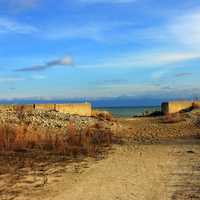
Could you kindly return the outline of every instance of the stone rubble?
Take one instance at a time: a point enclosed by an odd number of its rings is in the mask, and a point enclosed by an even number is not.
[[[22,124],[30,125],[34,127],[51,128],[60,128],[58,129],[66,128],[69,124],[70,123],[74,123],[77,129],[81,129],[90,125],[97,123],[98,119],[93,117],[83,117],[76,115],[72,115],[61,113],[62,112],[52,111],[34,110],[32,111],[26,111],[22,112],[12,111],[0,111],[0,124],[4,123],[19,124],[24,123]]]

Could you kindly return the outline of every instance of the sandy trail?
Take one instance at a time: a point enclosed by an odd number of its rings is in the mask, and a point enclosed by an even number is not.
[[[58,200],[64,200],[68,199],[73,200],[130,200],[157,200],[178,199],[182,200],[187,199],[200,199],[200,191],[197,190],[200,186],[200,170],[199,166],[200,162],[200,144],[195,144],[191,142],[188,143],[182,142],[175,144],[136,145],[120,146],[116,146],[114,151],[105,159],[91,165],[80,174],[75,175],[65,174],[62,183],[53,185],[54,194],[41,197],[41,199]],[[193,194],[193,198],[188,198],[192,196]],[[191,190],[191,184],[193,187]]]

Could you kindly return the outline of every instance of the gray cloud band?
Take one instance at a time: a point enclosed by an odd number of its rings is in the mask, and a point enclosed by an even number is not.
[[[28,67],[17,69],[14,71],[16,72],[37,71],[41,71],[54,67],[59,66],[63,66],[72,65],[73,63],[73,61],[71,57],[67,56],[66,57],[59,59],[50,61],[42,65],[36,65],[29,67]]]
[[[177,77],[181,77],[192,76],[193,74],[189,72],[187,73],[188,72],[184,73],[179,73],[175,75]]]

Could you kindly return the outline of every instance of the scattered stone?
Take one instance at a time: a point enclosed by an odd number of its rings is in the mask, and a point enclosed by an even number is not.
[[[62,113],[55,111],[50,111],[34,110],[32,111],[26,111],[22,113],[19,114],[18,112],[14,111],[1,111],[0,114],[0,122],[5,123],[20,124],[24,124],[29,125],[35,127],[54,128],[58,128],[62,129],[67,127],[69,123],[74,123],[75,125],[78,129],[83,128],[89,125],[97,123],[97,119],[90,117],[83,117],[76,115],[70,115]]]

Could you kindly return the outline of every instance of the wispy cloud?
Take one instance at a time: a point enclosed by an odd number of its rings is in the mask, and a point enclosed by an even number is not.
[[[193,74],[189,72],[181,72],[183,73],[178,73],[174,76],[177,77],[186,77],[194,75]]]
[[[170,23],[167,28],[169,33],[170,33],[174,36],[175,40],[176,40],[183,44],[187,45],[191,47],[198,47],[199,49],[200,41],[200,9],[197,9],[190,12],[185,14],[186,15],[179,16],[173,19],[173,22]]]
[[[33,75],[29,77],[24,77],[12,76],[8,76],[0,77],[0,83],[12,83],[25,81],[34,80],[43,80],[47,78],[43,75],[37,74],[36,74],[34,75]]]
[[[150,26],[146,26],[141,28],[135,29],[130,32],[129,32],[137,42],[145,42],[149,41],[151,42],[155,42],[158,44],[165,44],[169,45],[173,47],[187,47],[195,49],[200,49],[200,8],[196,8],[196,9],[187,10],[186,12],[179,14],[173,15],[169,15],[168,18],[159,25]]]
[[[116,96],[123,95],[134,96],[138,97],[139,96],[143,96],[143,95],[149,98],[154,97],[174,98],[186,98],[190,97],[194,94],[200,94],[200,88],[196,88],[192,85],[187,85],[183,86],[177,85],[178,84],[172,86],[168,85],[162,86],[164,85],[144,84],[133,84],[129,83],[127,84],[110,85],[104,86],[98,86],[100,87],[95,90],[99,94],[105,94],[108,96]]]
[[[5,18],[1,18],[0,16],[0,34],[11,33],[24,34],[28,34],[38,32],[38,29],[35,27],[31,25],[23,23],[18,22],[14,20],[12,20]]]
[[[121,42],[138,43],[146,44],[147,43],[154,43],[162,45],[165,44],[174,48],[183,46],[195,48],[199,49],[200,43],[200,9],[196,9],[184,13],[184,14],[168,16],[168,18],[164,21],[158,25],[154,24],[143,26],[137,26],[140,25],[128,20],[121,22],[116,22],[112,21],[108,22],[103,22],[95,21],[95,23],[90,23],[86,22],[84,25],[76,24],[72,24],[68,23],[67,26],[64,23],[57,27],[57,29],[53,28],[49,28],[48,31],[44,32],[44,36],[48,39],[60,39],[77,38],[95,40],[101,42],[112,42],[117,43]],[[114,1],[96,0],[92,1],[88,0],[80,0],[83,2],[92,3],[102,3],[100,2],[109,3],[122,3],[135,2],[130,0],[124,1],[126,0]]]
[[[124,79],[107,79],[103,80],[98,80],[94,82],[93,83],[93,84],[98,85],[111,85],[114,84],[112,85],[119,84],[124,84],[128,82],[128,80]]]
[[[153,93],[155,92],[159,92],[160,90],[160,86],[158,86],[151,84],[142,84],[124,83],[122,84],[116,84],[100,85],[96,88],[96,92],[97,92],[100,94],[105,94],[108,96],[128,95],[132,96],[136,96],[140,95]],[[119,92],[120,90],[120,94]]]
[[[119,56],[121,57],[116,57],[112,59],[113,60],[108,59],[103,62],[96,64],[80,65],[80,67],[92,68],[96,67],[98,68],[111,67],[128,68],[126,67],[133,68],[155,68],[166,67],[166,65],[168,65],[167,67],[171,67],[175,66],[170,64],[174,64],[182,62],[196,59],[200,59],[200,53],[184,52],[163,52],[155,53],[149,52],[145,52],[140,54],[135,53],[124,55]]]
[[[14,70],[17,72],[26,72],[31,71],[29,72],[34,71],[41,71],[51,68],[58,66],[68,66],[73,64],[73,61],[71,57],[70,56],[66,56],[60,59],[57,59],[49,61],[47,63],[39,65],[35,65],[30,67],[21,68]]]
[[[120,35],[119,33],[123,30],[131,28],[129,27],[134,27],[135,24],[133,22],[121,21],[104,22],[96,21],[95,23],[93,22],[88,22],[81,24],[74,24],[68,23],[66,26],[65,24],[57,25],[57,26],[56,30],[55,27],[50,27],[45,30],[47,31],[44,31],[40,34],[46,39],[52,40],[69,39],[84,39],[96,41],[101,42],[106,42],[114,40],[119,40]],[[116,38],[116,36],[112,33],[118,33]]]

